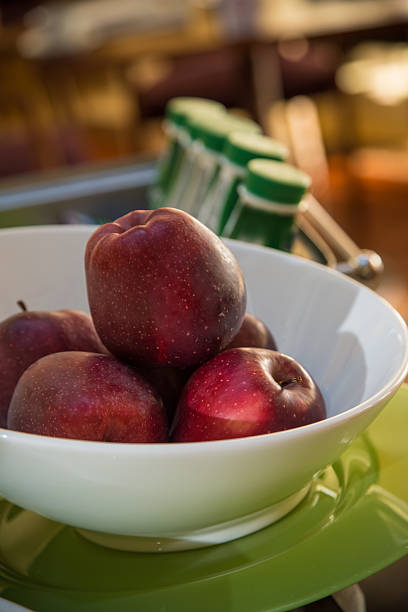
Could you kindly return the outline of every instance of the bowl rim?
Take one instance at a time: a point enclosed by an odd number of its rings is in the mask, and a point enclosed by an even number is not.
[[[241,250],[250,252],[257,251],[273,255],[285,261],[291,261],[295,265],[315,268],[322,273],[331,275],[350,285],[355,286],[361,291],[372,294],[391,312],[403,336],[405,349],[401,364],[389,381],[378,391],[362,402],[340,413],[310,424],[280,431],[237,438],[189,442],[135,443],[123,443],[60,438],[0,428],[0,439],[19,444],[29,441],[34,444],[46,445],[51,448],[57,446],[61,449],[74,449],[91,452],[96,449],[102,452],[127,453],[141,453],[149,449],[156,454],[168,453],[169,447],[174,455],[187,452],[201,452],[202,447],[224,449],[233,448],[240,450],[248,446],[269,444],[272,439],[277,443],[285,443],[287,439],[308,435],[315,431],[322,431],[333,426],[339,426],[344,422],[361,415],[380,403],[389,400],[403,382],[408,373],[408,327],[401,315],[388,301],[368,287],[336,270],[314,261],[268,247],[231,239],[221,239],[228,245],[238,245]],[[52,233],[81,233],[89,235],[99,227],[98,225],[83,224],[69,225],[53,225],[24,226],[0,229],[1,233],[19,234]]]

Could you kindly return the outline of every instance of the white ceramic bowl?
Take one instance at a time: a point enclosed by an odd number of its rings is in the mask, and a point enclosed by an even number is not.
[[[201,546],[232,539],[266,526],[294,507],[306,493],[310,480],[323,468],[335,460],[349,443],[369,425],[400,385],[408,370],[407,328],[396,311],[369,289],[323,266],[269,249],[231,241],[229,245],[237,257],[244,273],[249,295],[248,310],[261,318],[270,326],[280,349],[301,362],[319,383],[327,404],[328,416],[326,420],[296,429],[254,437],[212,442],[173,444],[118,444],[56,439],[0,429],[0,493],[12,502],[50,518],[80,528],[87,537],[107,545],[144,550],[168,550]],[[16,312],[16,300],[24,299],[31,309],[87,308],[83,263],[84,247],[94,227],[78,226],[8,229],[0,231],[0,319]]]

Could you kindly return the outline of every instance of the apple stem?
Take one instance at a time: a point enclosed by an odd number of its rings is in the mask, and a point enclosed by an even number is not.
[[[25,302],[23,300],[19,300],[18,299],[17,304],[21,309],[24,313],[25,311],[26,313],[27,309]]]
[[[302,382],[302,378],[301,376],[297,376],[286,380],[280,381],[279,380],[279,384],[281,387],[285,387],[288,385],[292,383],[300,383]]]

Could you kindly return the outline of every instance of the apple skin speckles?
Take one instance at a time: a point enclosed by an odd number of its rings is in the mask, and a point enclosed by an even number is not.
[[[246,347],[263,348],[273,350],[277,350],[277,346],[274,338],[268,327],[260,319],[249,313],[246,313],[240,329],[234,338],[228,345],[225,350],[232,348],[242,348]]]
[[[65,351],[107,352],[96,333],[92,320],[87,313],[75,310],[45,311],[31,311],[27,310],[11,316],[0,323],[0,427],[6,427],[7,421],[7,413],[13,392],[20,377],[27,368],[38,359],[49,354]]]
[[[121,362],[111,355],[70,351],[49,355],[42,358],[29,367],[20,378],[13,395],[8,415],[8,428],[48,436],[95,441],[134,443],[156,443],[168,441],[168,419],[161,399],[150,383],[132,367]]]
[[[241,327],[246,307],[246,288],[240,268],[232,253],[214,233],[188,214],[176,209],[163,208],[153,211],[135,211],[97,229],[88,241],[85,258],[88,299],[95,326],[103,342],[112,354],[130,363],[148,366],[165,366],[188,367],[203,362],[225,348]]]
[[[177,409],[171,432],[171,442],[189,442],[235,438],[270,433],[305,425],[324,419],[326,415],[325,403],[322,394],[313,379],[300,364],[290,357],[273,350],[250,348],[235,348],[223,352],[197,369],[186,384]]]

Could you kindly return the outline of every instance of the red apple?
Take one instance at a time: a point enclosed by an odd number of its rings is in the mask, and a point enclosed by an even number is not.
[[[138,370],[152,385],[156,390],[160,396],[166,409],[169,423],[172,422],[182,391],[188,379],[192,373],[192,368],[184,369],[180,369],[169,366],[145,367],[139,366]]]
[[[225,350],[232,348],[242,348],[247,347],[262,348],[276,350],[277,348],[275,341],[269,329],[263,321],[251,314],[246,313],[240,329],[237,334],[228,345]]]
[[[252,348],[237,348],[223,352],[196,370],[185,386],[175,417],[171,439],[174,443],[235,438],[269,433],[310,424],[326,417],[325,405],[321,392],[311,377],[302,366],[290,357],[276,351]]]
[[[7,413],[12,395],[18,380],[24,371],[33,363],[40,358],[51,353],[76,350],[80,351],[107,352],[97,335],[92,321],[89,315],[83,312],[72,310],[64,310],[53,312],[40,311],[34,312],[24,311],[8,318],[0,323],[0,426],[5,428],[7,420]],[[18,303],[25,309],[24,303]]]
[[[8,416],[9,429],[48,436],[96,441],[145,443],[166,441],[168,432],[167,416],[161,400],[151,385],[133,368],[108,355],[72,351],[49,355],[38,360],[25,371],[18,382],[11,401]]]
[[[232,253],[214,233],[185,212],[169,208],[164,208],[151,211],[135,211],[97,229],[88,241],[85,260],[89,304],[96,329],[106,347],[116,356],[131,363],[152,366],[165,365],[184,367],[204,362],[226,347],[239,330],[245,313],[246,301],[246,289],[240,269]]]

